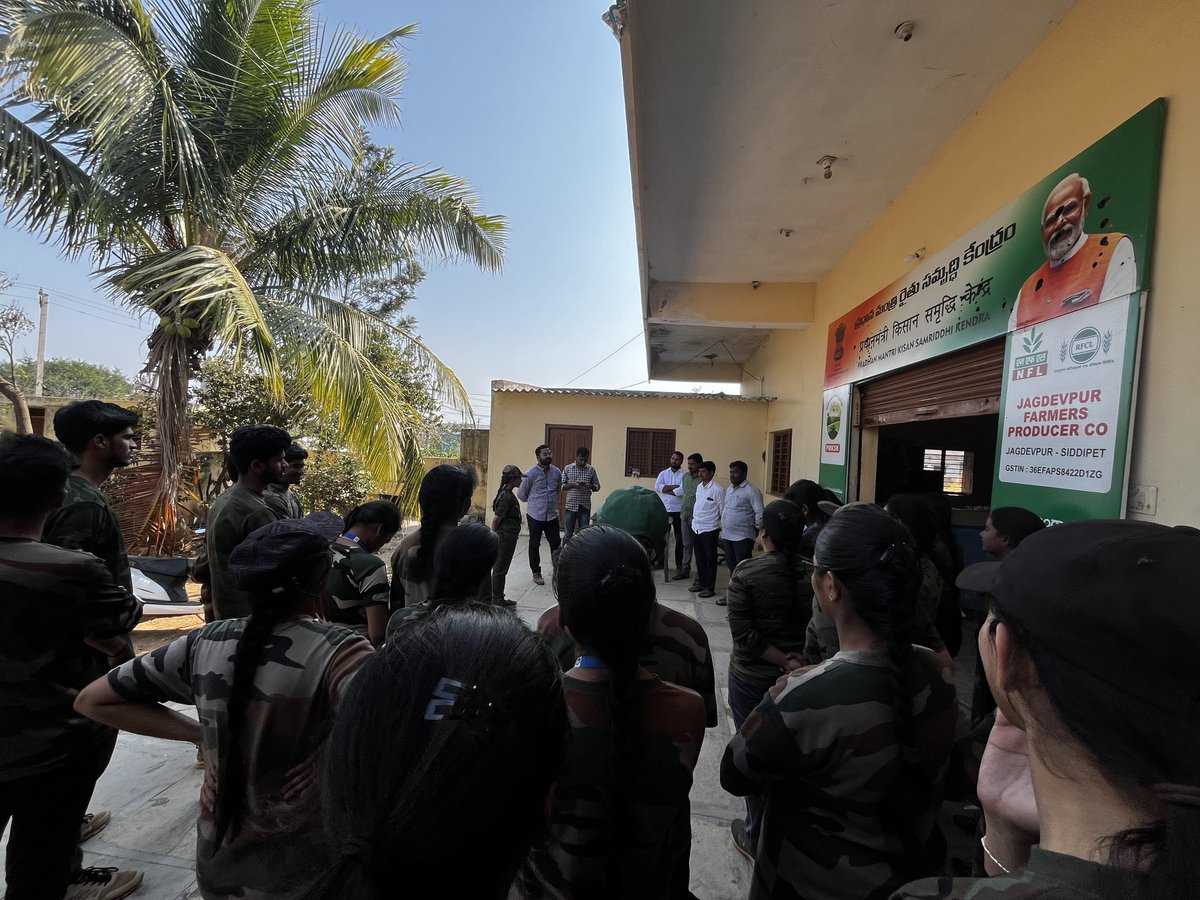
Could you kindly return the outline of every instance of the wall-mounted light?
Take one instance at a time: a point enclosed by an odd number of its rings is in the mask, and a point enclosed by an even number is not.
[[[819,166],[823,167],[823,177],[826,181],[832,178],[832,164],[837,161],[837,157],[830,155],[826,155],[815,162]]]
[[[756,290],[761,287],[761,281],[756,280],[752,280],[751,284],[751,288]]]
[[[926,255],[926,249],[924,246],[913,251],[904,257],[904,261],[909,263],[917,261],[925,257]]]

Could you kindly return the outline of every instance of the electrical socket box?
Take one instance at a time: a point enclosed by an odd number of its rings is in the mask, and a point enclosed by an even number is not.
[[[1130,490],[1127,512],[1152,516],[1156,514],[1157,502],[1157,486],[1133,485]]]

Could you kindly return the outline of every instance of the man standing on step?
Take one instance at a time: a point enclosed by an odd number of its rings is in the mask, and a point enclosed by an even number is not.
[[[694,545],[694,533],[692,529],[692,520],[696,497],[696,488],[700,484],[699,467],[704,458],[698,453],[692,453],[686,459],[686,470],[683,475],[681,509],[682,553],[682,563],[672,580],[685,580],[691,576],[691,567]]]
[[[681,520],[682,492],[684,474],[682,467],[684,456],[677,450],[670,455],[669,467],[659,473],[654,487],[666,509],[674,537],[674,559],[677,572],[683,570],[683,542]]]
[[[542,586],[545,582],[541,572],[540,548],[543,533],[551,550],[552,563],[556,563],[560,544],[560,536],[558,516],[558,494],[562,485],[562,471],[552,464],[552,453],[548,444],[541,444],[534,450],[537,463],[527,471],[517,495],[518,499],[527,503],[526,517],[529,534],[529,562],[534,583]]]
[[[696,500],[693,512],[692,525],[694,536],[694,548],[698,572],[697,581],[689,590],[697,593],[700,598],[711,598],[715,596],[715,582],[717,570],[717,550],[724,490],[714,479],[716,465],[711,461],[703,461],[699,467],[700,483],[696,490]]]

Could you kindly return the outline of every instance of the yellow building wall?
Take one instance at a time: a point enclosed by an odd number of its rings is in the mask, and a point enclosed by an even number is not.
[[[639,485],[652,490],[658,472],[645,474],[639,479],[625,477],[626,428],[676,429],[676,446],[686,456],[696,451],[717,464],[716,480],[727,485],[728,463],[739,458],[749,465],[749,482],[764,490],[767,409],[770,405],[765,401],[677,398],[635,398],[505,392],[492,392],[488,458],[488,510],[497,491],[503,466],[516,464],[524,471],[534,464],[533,448],[544,442],[547,424],[592,426],[591,454],[603,489],[592,496],[592,511],[598,511],[611,490]],[[574,460],[555,459],[554,464],[561,468]]]
[[[802,332],[776,332],[746,368],[766,375],[763,391],[780,399],[771,404],[767,429],[793,428],[793,478],[817,476],[825,344],[829,322],[913,267],[902,259],[919,246],[936,252],[1160,96],[1168,99],[1153,263],[1150,277],[1130,483],[1158,487],[1158,506],[1151,520],[1169,524],[1200,522],[1200,481],[1193,475],[1200,438],[1200,417],[1191,414],[1190,389],[1199,373],[1197,339],[1200,335],[1200,268],[1196,265],[1200,239],[1200,22],[1200,4],[1193,0],[1079,0],[1059,26],[1028,56],[961,127],[818,285],[814,327]]]

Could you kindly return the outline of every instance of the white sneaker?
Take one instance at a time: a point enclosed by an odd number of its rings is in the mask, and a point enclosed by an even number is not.
[[[80,874],[69,886],[63,900],[119,900],[134,892],[142,883],[144,875],[139,871],[120,871],[115,867],[91,867],[82,869]]]

